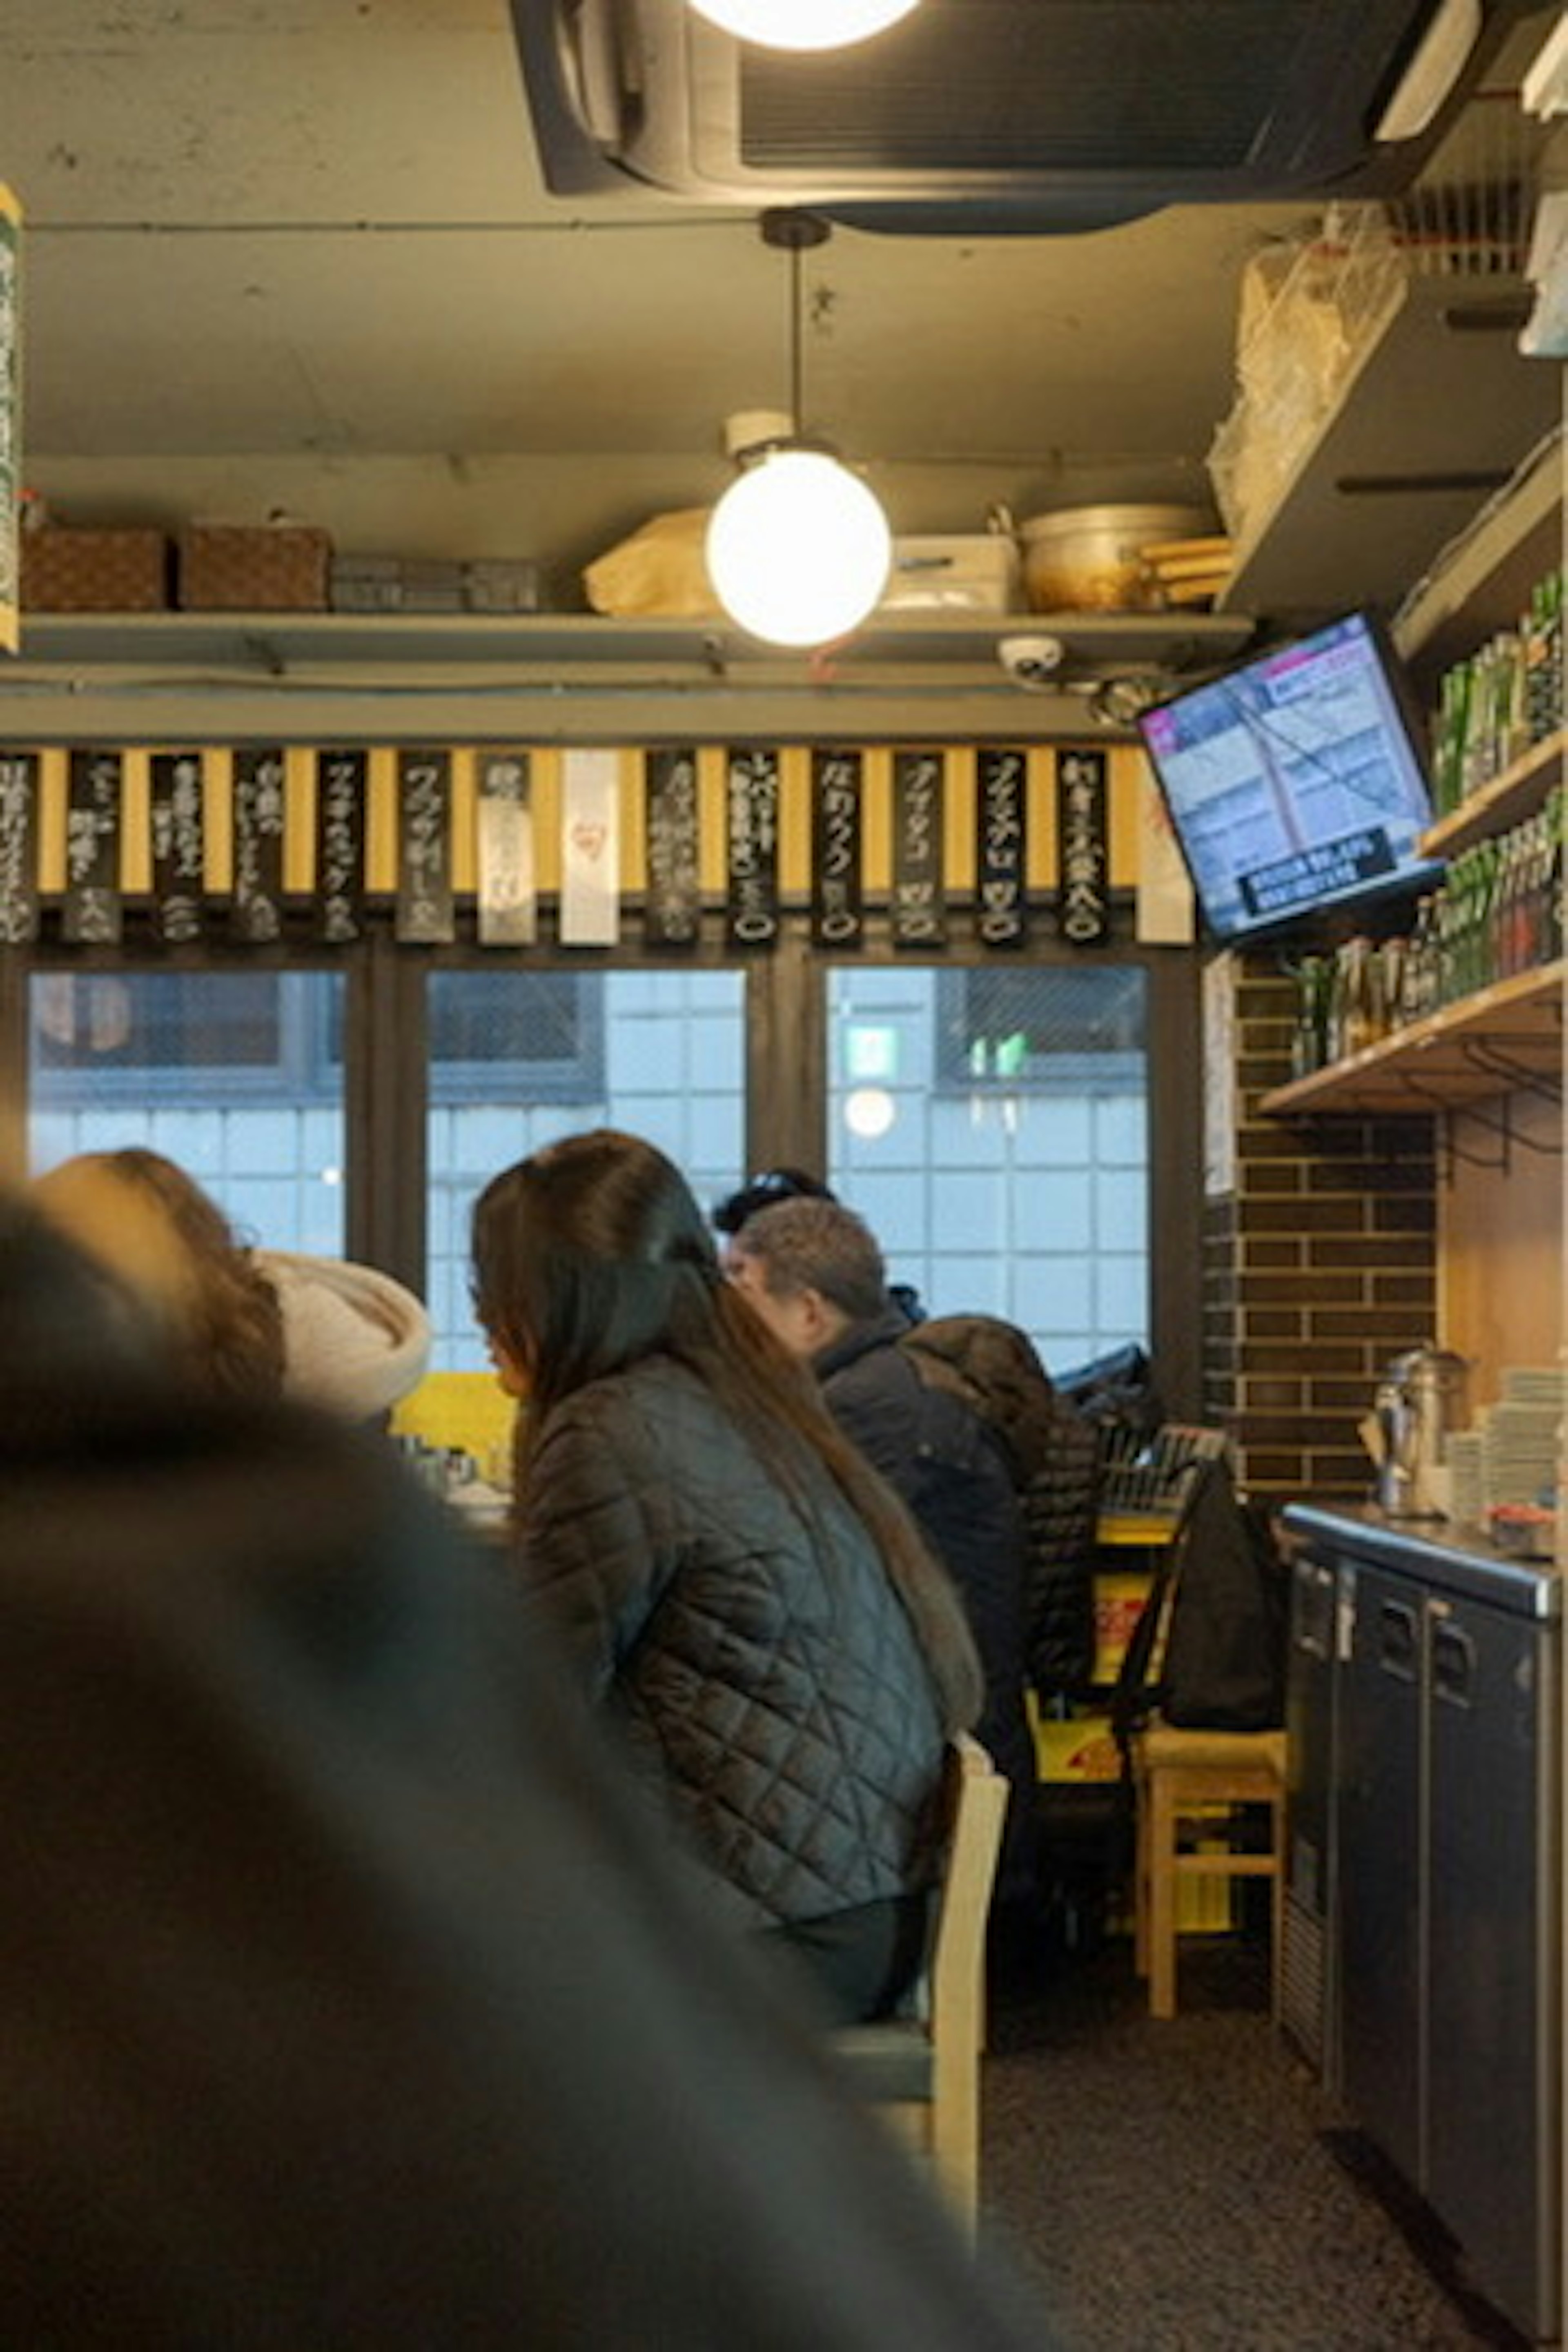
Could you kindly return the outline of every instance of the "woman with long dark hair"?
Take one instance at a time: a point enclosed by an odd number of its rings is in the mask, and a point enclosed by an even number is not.
[[[503,1382],[524,1401],[518,1463],[518,1550],[524,1587],[557,1630],[584,1685],[617,1721],[644,1777],[656,1784],[725,1912],[803,1955],[837,2018],[872,2017],[894,2003],[919,1965],[931,1885],[944,1741],[978,1715],[982,1683],[959,1601],[893,1494],[833,1427],[811,1381],[722,1276],[702,1213],[674,1164],[646,1140],[602,1129],[552,1145],[492,1179],[476,1204],[473,1224],[474,1300]]]

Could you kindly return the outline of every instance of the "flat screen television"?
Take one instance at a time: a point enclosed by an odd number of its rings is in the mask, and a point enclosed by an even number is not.
[[[1439,866],[1422,856],[1418,844],[1434,815],[1414,699],[1392,647],[1373,615],[1354,611],[1141,713],[1139,727],[1193,882],[1206,929],[1219,940],[1240,940],[1436,877]]]

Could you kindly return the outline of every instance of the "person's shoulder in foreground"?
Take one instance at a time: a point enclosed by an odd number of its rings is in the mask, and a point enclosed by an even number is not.
[[[1040,2326],[973,2270],[959,2238],[861,2113],[763,1965],[714,1931],[579,1708],[530,1650],[508,1592],[374,1440],[283,1405],[195,1406],[188,1388],[166,1387],[131,1309],[52,1237],[45,1244],[0,1206],[0,2291],[9,2339],[39,2352],[92,2347],[572,2346],[719,2347],[1039,2347]]]

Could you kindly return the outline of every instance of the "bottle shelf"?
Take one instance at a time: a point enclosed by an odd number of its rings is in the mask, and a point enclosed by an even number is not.
[[[1563,1009],[1568,961],[1562,961],[1510,977],[1386,1035],[1358,1053],[1272,1090],[1259,1106],[1266,1114],[1433,1111],[1498,1097],[1521,1087],[1560,1094],[1563,1076]]]
[[[1561,730],[1535,744],[1499,775],[1467,797],[1460,805],[1424,832],[1420,846],[1426,856],[1446,857],[1502,828],[1535,814],[1544,803],[1552,785],[1563,779],[1568,751],[1568,730]]]

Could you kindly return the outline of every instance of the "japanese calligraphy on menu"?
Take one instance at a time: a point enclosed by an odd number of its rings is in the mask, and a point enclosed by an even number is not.
[[[318,751],[316,764],[316,907],[321,937],[329,944],[342,945],[358,940],[363,935],[368,755],[363,749],[330,749]]]
[[[0,184],[0,648],[16,653],[19,639],[19,559],[18,523],[21,488],[20,436],[20,370],[19,252],[20,208],[10,190]]]
[[[1057,768],[1059,877],[1058,894],[1058,926],[1061,936],[1074,947],[1099,944],[1108,937],[1110,927],[1107,757],[1101,750],[1058,753]]]
[[[779,839],[781,793],[780,756],[774,748],[732,749],[728,755],[726,805],[727,881],[726,934],[729,944],[739,949],[773,945],[779,934]]]
[[[451,940],[456,933],[450,865],[451,804],[451,755],[446,750],[401,750],[397,755],[398,848],[395,935],[400,942],[436,945]]]
[[[37,884],[37,821],[39,761],[37,753],[24,751],[0,753],[0,945],[13,946],[32,943],[39,934],[39,898]]]
[[[283,853],[285,814],[285,758],[280,747],[246,747],[235,751],[233,776],[233,927],[247,943],[260,945],[279,940],[283,930]]]
[[[1021,749],[983,746],[977,753],[976,784],[976,930],[981,945],[995,948],[1023,945],[1027,938],[1026,898],[1027,754]]]
[[[945,793],[945,754],[939,751],[905,750],[895,752],[893,761],[893,811],[891,937],[894,947],[922,949],[945,944],[947,933],[943,873]]]
[[[154,921],[162,943],[174,946],[199,939],[204,933],[205,848],[203,759],[197,750],[155,753],[150,761],[150,820]]]
[[[858,751],[816,750],[812,754],[812,937],[817,946],[838,948],[859,944],[863,931],[862,853],[863,820],[863,757]]]
[[[66,879],[61,915],[61,939],[71,944],[115,944],[122,935],[122,903],[120,884],[122,754],[117,750],[79,749],[69,754],[66,831]]]
[[[477,936],[480,946],[521,946],[534,943],[537,927],[537,896],[531,755],[526,750],[495,750],[479,755],[477,793]]]
[[[697,943],[700,914],[697,758],[693,748],[650,751],[646,766],[645,826],[647,871],[645,935],[650,947],[688,948]]]

